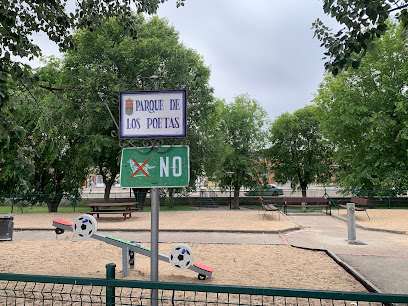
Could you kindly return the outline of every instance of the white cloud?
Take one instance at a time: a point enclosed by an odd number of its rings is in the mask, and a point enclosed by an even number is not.
[[[203,56],[205,62],[212,70],[210,84],[215,88],[215,96],[230,101],[237,95],[245,93],[258,100],[267,111],[271,119],[287,111],[292,112],[310,103],[312,95],[323,78],[324,64],[322,60],[324,50],[319,47],[320,42],[313,38],[312,22],[320,18],[329,26],[339,27],[323,13],[322,0],[186,0],[184,7],[176,8],[176,0],[170,0],[159,7],[158,16],[167,18],[180,34],[180,39],[188,47],[194,49]],[[59,55],[57,46],[42,35],[38,34],[33,38],[41,47],[45,56]],[[39,60],[29,62],[35,67],[39,65]],[[68,9],[72,10],[72,0],[68,0]]]
[[[175,1],[170,1],[159,7],[158,16],[167,18],[180,34],[181,40],[189,47],[198,51],[204,58],[206,63],[212,69],[211,84],[215,89],[215,96],[231,101],[237,94],[246,93],[258,100],[268,112],[271,119],[286,111],[292,112],[310,103],[313,93],[323,78],[324,64],[322,60],[324,50],[319,47],[320,42],[313,38],[312,22],[320,18],[330,25],[334,24],[323,12],[321,0],[254,0],[250,1],[238,0],[186,0],[184,7],[176,9]]]

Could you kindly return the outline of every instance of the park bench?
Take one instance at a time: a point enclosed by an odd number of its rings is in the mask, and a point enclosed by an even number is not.
[[[88,204],[84,205],[92,208],[92,211],[87,213],[91,215],[96,215],[98,219],[100,214],[104,214],[102,215],[109,214],[119,214],[123,215],[124,219],[125,220],[127,216],[131,217],[131,213],[139,209],[140,208],[138,208],[134,206],[138,203],[90,203]],[[121,208],[114,208],[116,207],[123,207]]]
[[[259,196],[258,195],[258,199],[264,212],[263,218],[264,218],[267,211],[271,211],[273,215],[273,211],[278,211],[279,219],[280,221],[280,215],[279,208],[276,207],[272,204],[265,204],[263,198]],[[259,215],[259,210],[258,213]]]
[[[352,197],[350,200],[350,202],[356,204],[355,209],[355,211],[362,211],[366,212],[368,218],[370,221],[370,218],[366,209],[368,208],[369,203],[368,199],[356,197]],[[338,204],[338,206],[342,207],[347,209],[347,205],[342,204]]]
[[[97,215],[97,218],[99,218],[99,215],[102,214],[122,214],[125,220],[127,215],[130,217],[131,217],[131,213],[135,211],[133,210],[126,210],[128,211],[122,210],[114,211],[106,210],[106,211],[88,212],[87,213],[87,214],[92,215]]]
[[[287,215],[288,213],[287,209],[288,207],[297,208],[324,208],[326,209],[326,213],[327,215],[329,209],[329,213],[331,216],[331,205],[327,198],[321,197],[285,197],[283,198],[284,204],[284,214]]]

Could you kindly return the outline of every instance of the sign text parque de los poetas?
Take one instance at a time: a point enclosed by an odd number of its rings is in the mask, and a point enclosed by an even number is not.
[[[178,91],[154,92],[137,92],[131,93],[127,92],[121,93],[120,125],[120,138],[130,138],[139,137],[143,138],[154,137],[186,137],[186,95],[183,89]]]

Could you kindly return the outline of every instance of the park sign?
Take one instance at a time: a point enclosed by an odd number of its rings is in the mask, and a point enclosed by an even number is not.
[[[132,92],[120,92],[120,138],[141,138],[176,137],[186,137],[186,90],[172,90],[170,91],[154,91]]]
[[[189,172],[189,146],[164,146],[152,148],[150,147],[128,148],[124,148],[122,152],[120,172],[120,183],[121,187],[140,188],[173,187],[184,187],[188,186],[190,177]]]

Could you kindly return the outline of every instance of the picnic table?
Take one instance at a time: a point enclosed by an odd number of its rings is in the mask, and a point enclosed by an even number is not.
[[[84,205],[92,208],[92,211],[87,214],[93,215],[97,215],[98,219],[100,214],[122,214],[125,221],[127,214],[130,218],[131,217],[131,213],[135,211],[140,209],[135,206],[139,203],[135,202],[127,202],[123,203],[91,203]]]

